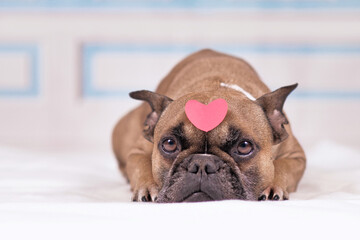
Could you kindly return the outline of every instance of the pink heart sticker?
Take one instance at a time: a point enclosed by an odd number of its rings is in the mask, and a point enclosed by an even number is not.
[[[186,115],[192,124],[197,128],[203,131],[207,132],[213,129],[219,125],[224,119],[227,113],[228,107],[227,102],[223,99],[219,98],[211,102],[207,105],[201,103],[196,100],[190,100],[186,103],[185,107],[185,111]]]

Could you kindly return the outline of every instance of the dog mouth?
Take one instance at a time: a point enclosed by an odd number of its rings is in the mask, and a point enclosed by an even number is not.
[[[204,192],[200,191],[198,191],[191,194],[184,198],[182,202],[198,202],[213,201],[214,199]]]
[[[245,199],[249,198],[247,192],[249,191],[243,186],[247,186],[242,183],[240,172],[233,166],[216,156],[207,154],[193,154],[173,166],[166,178],[157,198],[156,202],[160,203],[183,202],[197,202],[216,201],[228,199]]]

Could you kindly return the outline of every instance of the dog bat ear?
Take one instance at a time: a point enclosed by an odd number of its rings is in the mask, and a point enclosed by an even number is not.
[[[262,108],[269,122],[273,132],[273,141],[275,145],[285,140],[289,136],[284,127],[284,124],[288,124],[288,121],[286,117],[283,112],[283,106],[285,101],[287,97],[298,85],[297,83],[292,85],[282,87],[272,92],[265,94],[256,100],[256,101]]]
[[[154,129],[162,113],[166,108],[173,100],[166,96],[153,92],[145,90],[139,90],[141,91],[136,91],[132,92],[129,94],[131,98],[139,100],[143,100],[150,104],[150,108],[151,106],[152,111],[147,117],[144,123],[144,127],[143,132],[145,138],[151,142],[153,142]]]

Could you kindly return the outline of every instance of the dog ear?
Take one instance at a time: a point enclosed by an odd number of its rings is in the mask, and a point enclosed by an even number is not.
[[[261,106],[267,117],[273,132],[273,141],[275,145],[285,140],[289,136],[285,129],[283,124],[288,124],[286,117],[283,112],[283,106],[285,101],[287,97],[298,85],[297,83],[292,85],[283,87],[276,90],[272,92],[265,94],[255,101]]]
[[[147,117],[144,123],[144,128],[143,133],[145,138],[151,142],[153,142],[154,129],[155,129],[156,124],[160,117],[160,116],[165,109],[173,100],[169,98],[166,96],[153,92],[145,90],[140,90],[142,91],[136,91],[132,92],[129,94],[131,98],[139,100],[143,100],[149,103],[150,107],[151,107],[152,111]]]

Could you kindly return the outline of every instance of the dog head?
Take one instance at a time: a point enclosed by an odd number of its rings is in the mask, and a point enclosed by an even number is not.
[[[146,101],[150,104],[152,111],[145,120],[144,137],[153,143],[152,162],[152,172],[155,181],[161,189],[158,197],[157,202],[183,202],[234,199],[256,200],[260,191],[272,181],[274,176],[274,171],[272,155],[272,146],[285,140],[288,135],[284,127],[288,122],[282,110],[285,99],[298,85],[297,84],[283,87],[275,91],[268,93],[253,101],[240,92],[226,88],[220,88],[214,91],[187,94],[179,99],[173,100],[168,97],[149,91],[140,91],[129,93],[132,98]],[[208,104],[218,98],[226,99],[228,107],[227,114],[222,122],[215,128],[207,132],[200,130],[191,123],[185,113],[185,105],[190,100],[196,100],[204,104]]]

